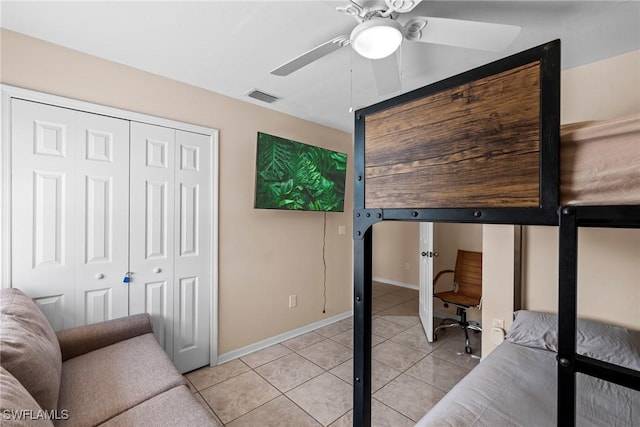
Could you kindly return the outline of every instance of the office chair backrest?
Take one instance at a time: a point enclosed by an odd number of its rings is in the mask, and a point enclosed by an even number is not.
[[[458,293],[479,299],[482,295],[482,253],[460,250],[458,250],[454,275],[454,282],[458,284]]]

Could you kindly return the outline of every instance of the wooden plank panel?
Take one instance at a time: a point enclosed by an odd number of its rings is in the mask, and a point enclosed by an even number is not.
[[[365,208],[465,208],[540,207],[540,61],[535,62],[464,84],[368,115],[365,124]]]

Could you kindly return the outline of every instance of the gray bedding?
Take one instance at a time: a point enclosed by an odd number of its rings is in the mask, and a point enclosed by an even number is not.
[[[556,375],[557,365],[555,351],[518,344],[507,340],[501,344],[460,382],[428,413],[419,422],[416,426],[485,426],[490,427],[519,426],[543,427],[556,425]],[[577,426],[640,426],[640,392],[578,373],[577,378]],[[640,363],[640,353],[633,339],[631,345],[626,348],[631,354],[631,360]]]

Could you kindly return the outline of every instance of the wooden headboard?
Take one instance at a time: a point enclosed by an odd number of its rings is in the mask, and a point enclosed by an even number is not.
[[[356,174],[361,180],[361,199],[355,205],[366,209],[497,209],[507,208],[556,210],[558,205],[559,146],[559,41],[555,41],[416,90],[356,112],[356,159],[362,155],[361,164],[356,163]]]

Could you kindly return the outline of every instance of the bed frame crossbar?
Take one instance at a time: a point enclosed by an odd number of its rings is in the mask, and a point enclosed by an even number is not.
[[[640,372],[596,359],[577,354],[575,357],[575,370],[582,373],[621,385],[635,390],[640,391]]]

